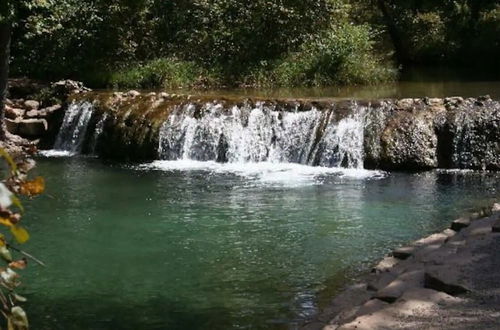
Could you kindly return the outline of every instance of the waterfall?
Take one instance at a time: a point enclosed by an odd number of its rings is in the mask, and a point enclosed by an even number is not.
[[[448,98],[444,99],[414,99],[367,101],[338,100],[329,102],[324,100],[299,101],[279,100],[260,101],[250,100],[224,100],[205,102],[206,98],[195,101],[191,98],[167,99],[151,96],[134,99],[111,97],[103,100],[74,102],[68,108],[52,151],[59,155],[87,153],[115,159],[146,161],[154,160],[173,161],[183,160],[186,165],[201,162],[209,163],[254,164],[271,167],[278,163],[285,166],[304,165],[337,169],[430,169],[438,166],[448,168],[500,169],[499,145],[500,137],[500,102],[485,98],[477,99]]]
[[[460,111],[455,118],[454,123],[456,130],[454,138],[452,144],[452,163],[454,167],[461,168],[466,168],[472,160],[473,156],[471,152],[472,148],[471,147],[473,143],[473,136],[469,127],[471,124],[471,119],[468,111]]]
[[[307,111],[300,111],[296,109],[291,111],[277,110],[275,106],[258,103],[253,106],[234,106],[226,109],[219,103],[208,103],[200,107],[193,104],[178,107],[169,117],[160,130],[160,139],[159,154],[163,160],[187,160],[212,161],[236,163],[255,162],[293,163],[331,167],[362,168],[364,155],[363,147],[365,120],[365,108],[354,105],[350,114],[337,121],[334,108],[321,111],[313,107]]]
[[[99,138],[102,134],[104,130],[105,123],[108,118],[108,114],[104,113],[96,125],[93,133],[92,138],[90,145],[90,150],[91,154],[95,155],[98,142],[99,142]]]
[[[93,105],[89,102],[76,103],[74,102],[67,108],[62,125],[56,139],[53,150],[66,151],[73,153],[77,153],[81,152],[85,139],[89,122],[92,116],[93,110]]]

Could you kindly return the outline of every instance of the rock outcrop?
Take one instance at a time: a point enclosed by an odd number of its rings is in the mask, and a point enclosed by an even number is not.
[[[5,103],[5,122],[8,132],[32,140],[42,139],[42,147],[52,146],[53,140],[59,129],[64,113],[68,96],[83,93],[91,90],[84,87],[82,83],[70,80],[63,80],[49,85],[31,80],[27,79],[13,79],[9,81],[9,97]]]
[[[94,131],[98,125],[102,131],[98,141],[86,141],[96,146],[91,150],[106,158],[139,161],[160,159],[160,129],[173,116],[191,116],[196,121],[209,115],[218,120],[212,111],[219,111],[221,116],[228,116],[236,107],[242,127],[248,124],[248,109],[258,108],[279,113],[277,119],[270,118],[271,121],[279,120],[287,113],[308,113],[312,116],[317,116],[318,111],[322,114],[310,122],[316,132],[305,137],[293,137],[298,143],[309,144],[309,149],[289,157],[288,161],[325,166],[345,166],[360,163],[350,158],[359,157],[364,168],[391,170],[424,170],[437,168],[481,169],[500,170],[500,102],[485,97],[464,99],[459,97],[439,99],[412,99],[369,101],[229,99],[152,92],[144,93],[133,90],[126,92],[88,92],[80,86],[70,83],[57,83],[57,87],[73,93],[69,102],[92,102],[95,110],[90,121],[89,133]],[[349,117],[362,127],[361,151],[347,155],[345,159],[334,158],[320,159],[317,150],[321,151],[328,147],[325,143],[338,143],[324,138],[325,134],[333,132],[331,126]],[[207,136],[201,138],[198,148],[210,150],[198,160],[229,161],[226,136]],[[31,111],[16,103],[10,105],[7,117],[15,121],[21,116],[32,119],[43,119],[51,114],[59,111],[58,105]],[[62,121],[60,114],[57,121],[48,119],[49,131],[53,124]],[[352,138],[347,131],[342,138]],[[277,122],[271,125],[277,125],[275,131],[282,125]],[[304,122],[308,121],[309,114],[305,114]],[[183,140],[183,131],[177,139]],[[339,144],[338,149],[347,147]],[[219,145],[206,145],[212,142]],[[209,133],[200,131],[199,135]]]

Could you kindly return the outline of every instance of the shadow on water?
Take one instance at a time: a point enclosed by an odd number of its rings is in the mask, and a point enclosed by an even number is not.
[[[444,97],[456,96],[469,97],[476,97],[489,94],[493,99],[500,99],[500,73],[495,71],[477,67],[461,68],[437,67],[415,67],[405,68],[401,73],[399,81],[374,85],[313,87],[277,88],[237,88],[201,91],[197,90],[190,91],[182,90],[176,92],[182,93],[199,94],[217,97],[250,97],[304,99],[368,99],[401,98]]]
[[[234,328],[239,322],[235,312],[223,307],[215,307],[205,310],[197,309],[169,299],[165,297],[157,297],[141,303],[135,302],[117,302],[110,298],[102,298],[55,299],[48,297],[43,298],[39,292],[31,298],[30,314],[35,316],[29,320],[32,324],[36,324],[36,329],[45,330],[94,329],[173,329],[215,329]]]

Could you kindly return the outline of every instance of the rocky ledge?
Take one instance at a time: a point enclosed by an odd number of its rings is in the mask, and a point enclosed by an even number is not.
[[[313,321],[305,325],[303,329],[311,330],[316,329],[333,330],[364,329],[369,330],[382,329],[497,329],[500,322],[500,313],[497,308],[500,297],[500,261],[497,256],[500,251],[500,204],[495,204],[492,209],[482,211],[454,221],[450,228],[417,241],[410,245],[396,249],[373,268],[371,274],[358,283],[349,287],[332,300],[329,306]]]
[[[88,101],[94,104],[96,117],[107,113],[102,140],[97,149],[98,154],[107,158],[134,160],[147,160],[158,159],[159,131],[163,124],[175,110],[177,112],[188,107],[194,108],[194,118],[201,118],[207,110],[207,105],[216,104],[222,113],[229,112],[231,108],[249,109],[260,106],[274,111],[287,112],[307,111],[313,109],[322,111],[324,115],[317,136],[321,135],[329,123],[338,121],[360,111],[364,113],[364,134],[363,151],[365,168],[391,170],[424,170],[438,168],[452,168],[490,170],[500,170],[500,102],[493,100],[488,96],[473,98],[452,97],[444,98],[426,98],[391,100],[330,100],[284,99],[280,100],[250,99],[235,99],[220,97],[199,97],[162,93],[131,91],[127,92],[107,92],[87,93],[72,97],[73,101],[78,102]],[[100,118],[95,118],[92,122],[97,123]]]
[[[90,89],[84,87],[82,83],[70,80],[63,80],[47,85],[27,79],[13,79],[9,81],[9,97],[5,102],[5,124],[8,132],[30,140],[34,140],[57,134],[58,129],[66,108],[66,101],[70,95],[78,94],[90,91]]]

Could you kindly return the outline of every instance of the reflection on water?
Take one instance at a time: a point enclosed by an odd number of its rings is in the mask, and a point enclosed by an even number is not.
[[[25,273],[23,293],[31,299],[27,308],[37,329],[189,329],[292,328],[304,317],[314,314],[321,305],[320,295],[328,286],[335,287],[363,271],[392,247],[442,228],[453,217],[498,194],[500,186],[499,174],[467,172],[404,174],[386,173],[379,175],[345,176],[337,170],[269,164],[250,164],[237,168],[235,164],[198,163],[189,168],[179,164],[159,162],[138,168],[105,165],[94,159],[78,158],[40,159],[38,170],[47,178],[48,192],[31,203],[26,219],[33,239],[24,247],[48,263],[46,270],[34,265]],[[265,179],[270,172],[274,180]]]
[[[451,96],[474,97],[485,95],[489,95],[494,99],[500,99],[500,81],[424,81],[420,82],[404,81],[394,83],[380,84],[373,86],[361,86],[298,88],[258,89],[209,90],[201,93],[201,94],[213,96],[242,97],[283,98],[327,99],[331,98],[348,99],[371,99],[394,98],[448,97]],[[200,91],[190,91],[194,94],[200,94]]]

